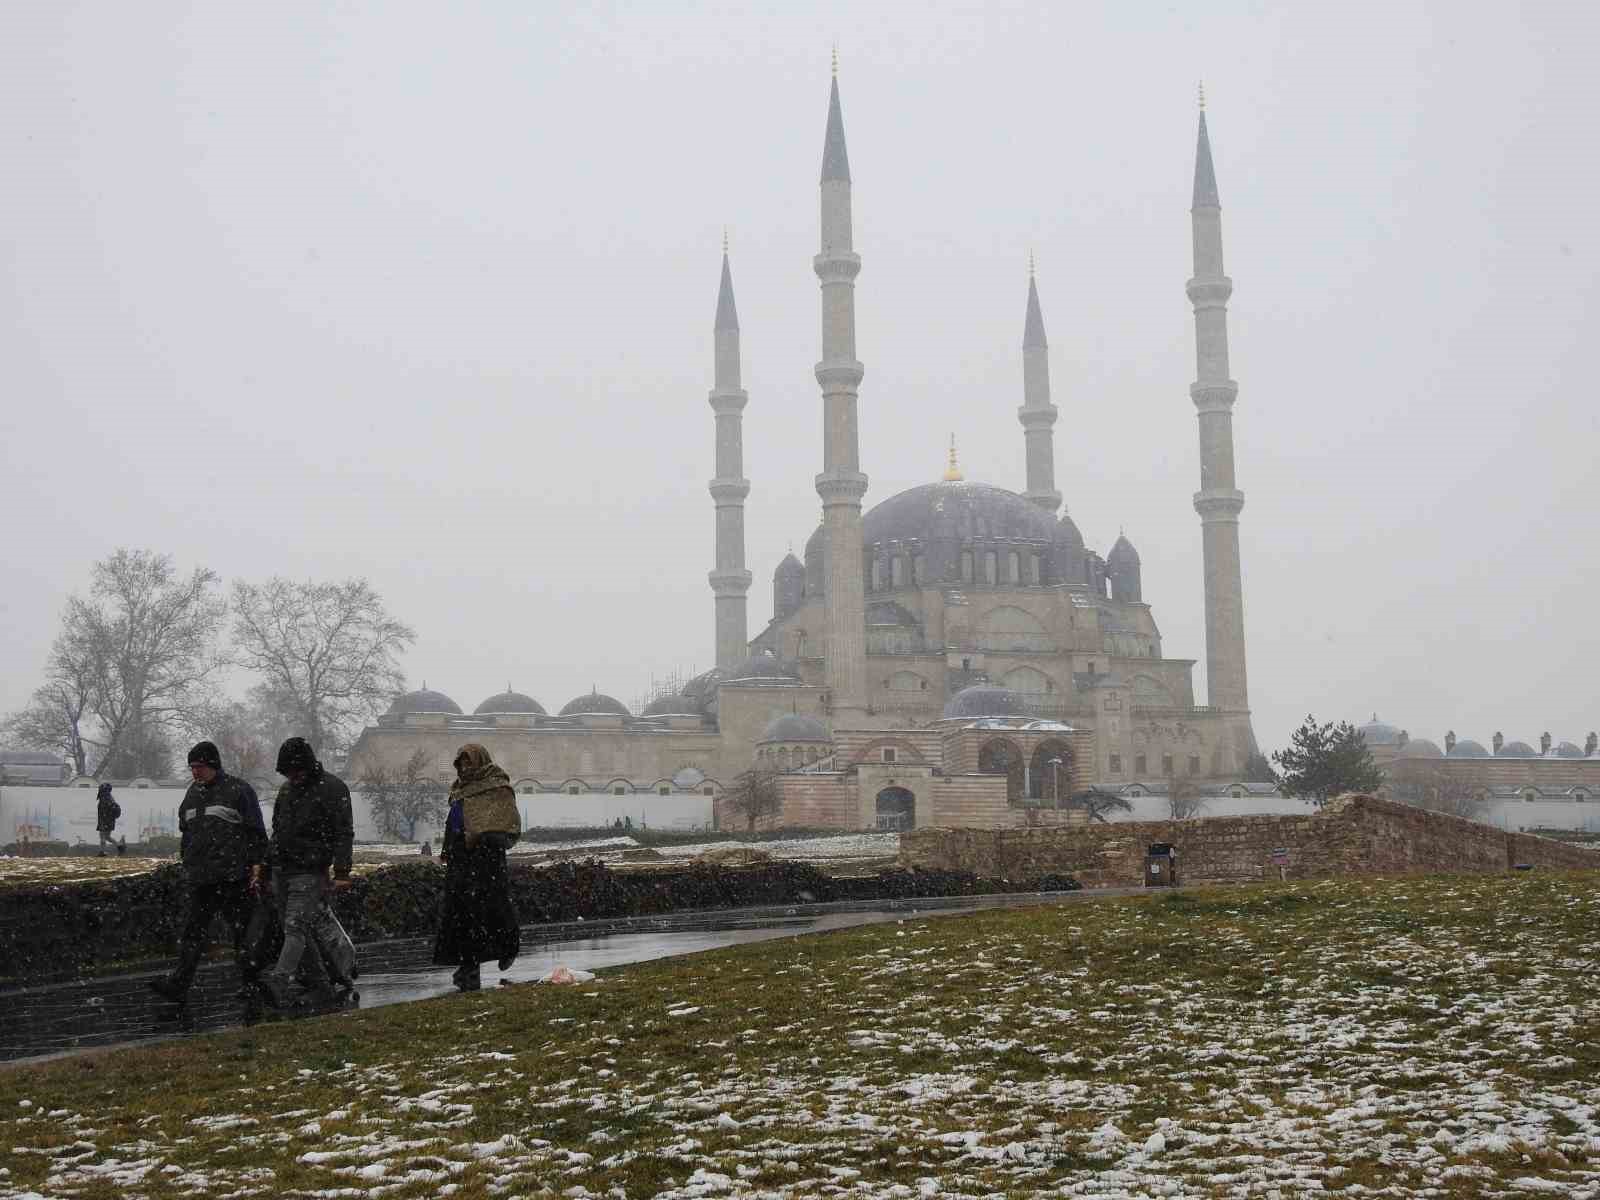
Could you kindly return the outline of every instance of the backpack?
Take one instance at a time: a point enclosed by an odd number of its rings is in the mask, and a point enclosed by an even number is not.
[[[110,814],[113,820],[119,819],[121,815],[121,811],[120,804],[113,799],[110,803]]]

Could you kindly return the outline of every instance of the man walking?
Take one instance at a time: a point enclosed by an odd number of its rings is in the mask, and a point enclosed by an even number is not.
[[[107,847],[116,848],[115,840],[112,836],[118,819],[121,814],[120,806],[114,798],[112,786],[109,782],[101,782],[97,792],[97,822],[96,827],[99,840],[99,857],[107,857]]]
[[[204,951],[213,917],[221,913],[233,930],[236,956],[247,979],[253,969],[243,958],[242,938],[252,907],[252,889],[259,884],[268,843],[257,796],[247,781],[224,773],[216,745],[204,740],[192,748],[187,757],[193,780],[179,808],[180,848],[184,880],[188,895],[188,915],[180,938],[178,963],[171,974],[148,985],[166,1000],[183,1003]]]
[[[319,918],[329,892],[328,869],[333,871],[332,889],[341,890],[350,885],[353,826],[350,792],[345,782],[325,771],[304,738],[291,737],[280,747],[276,771],[285,778],[274,807],[270,853],[274,883],[284,928],[284,944],[276,965],[260,977],[259,983],[270,1001],[283,1008],[303,999],[326,1001],[333,997],[317,941]],[[304,995],[294,991],[295,973],[302,967],[310,983]]]

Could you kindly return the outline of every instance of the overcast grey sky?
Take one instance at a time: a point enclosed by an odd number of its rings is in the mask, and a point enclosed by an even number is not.
[[[235,578],[368,576],[420,636],[405,668],[469,709],[509,682],[553,708],[592,685],[631,701],[655,673],[711,665],[712,328],[722,227],[729,226],[744,350],[752,633],[770,616],[772,569],[818,522],[817,189],[832,42],[838,40],[856,219],[862,454],[870,504],[938,476],[953,431],[968,478],[1022,488],[1021,345],[1028,250],[1033,249],[1051,348],[1058,484],[1089,543],[1105,552],[1121,527],[1135,543],[1168,655],[1204,658],[1191,319],[1186,297],[1197,78],[1205,77],[1228,256],[1249,671],[1257,733],[1272,749],[1303,716],[1393,719],[1417,735],[1581,738],[1600,722],[1596,701],[1597,304],[1596,8],[1577,4],[862,5],[145,3],[13,4],[0,8],[0,157],[7,177],[0,254],[0,508],[6,519],[0,638],[0,711],[21,705],[36,682],[64,600],[117,545],[148,547]]]

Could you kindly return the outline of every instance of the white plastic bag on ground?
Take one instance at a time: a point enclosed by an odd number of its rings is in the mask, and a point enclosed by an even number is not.
[[[539,978],[539,982],[558,984],[572,984],[592,981],[595,977],[594,973],[580,969],[575,970],[563,965],[559,965]]]

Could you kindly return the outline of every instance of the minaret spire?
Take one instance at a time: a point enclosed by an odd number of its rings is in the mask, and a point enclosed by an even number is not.
[[[715,362],[714,386],[708,397],[715,416],[715,477],[708,486],[715,503],[715,565],[708,578],[714,594],[716,666],[727,668],[739,664],[748,652],[747,594],[753,578],[745,566],[744,505],[750,485],[743,475],[742,450],[742,412],[749,398],[742,388],[739,330],[726,237],[724,230],[721,276],[714,326]]]
[[[1026,498],[1053,515],[1063,502],[1054,484],[1053,427],[1059,411],[1051,402],[1047,342],[1037,291],[1033,257],[1030,252],[1023,352],[1024,405],[1017,412],[1025,433]]]
[[[858,387],[865,371],[855,354],[854,281],[860,269],[860,259],[853,251],[851,184],[837,73],[832,78],[820,179],[821,248],[813,263],[821,287],[822,355],[814,370],[823,397],[823,470],[814,480],[823,508],[825,674],[835,721],[861,720],[867,713],[865,622],[861,502],[869,482],[860,470],[857,424]]]
[[[1248,706],[1238,519],[1244,504],[1244,494],[1236,488],[1231,414],[1238,388],[1230,376],[1225,313],[1233,285],[1224,270],[1220,207],[1202,94],[1195,165],[1192,219],[1194,274],[1186,288],[1194,310],[1198,378],[1189,390],[1198,415],[1201,479],[1193,504],[1202,521],[1207,652],[1207,704],[1232,711],[1248,712]]]

